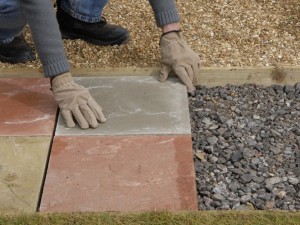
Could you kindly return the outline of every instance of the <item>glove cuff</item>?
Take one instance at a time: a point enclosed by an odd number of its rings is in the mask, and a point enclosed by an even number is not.
[[[51,84],[52,88],[57,88],[67,83],[73,82],[72,76],[70,72],[66,72],[68,73],[64,73],[53,78],[53,81],[52,79]]]
[[[180,37],[182,37],[180,33],[181,32],[180,28],[179,30],[173,30],[166,32],[161,35],[159,45],[161,44],[163,38],[164,38],[168,35],[174,33],[178,35],[178,37],[182,38]]]
[[[181,31],[181,29],[177,29],[179,30],[174,30],[168,31],[162,34],[161,37],[162,37],[170,33],[180,33]]]

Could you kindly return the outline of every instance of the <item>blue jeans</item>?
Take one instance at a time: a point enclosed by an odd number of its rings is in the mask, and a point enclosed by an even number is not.
[[[21,34],[25,25],[26,25],[26,20],[22,12],[20,4],[20,0],[0,0],[0,42],[3,42],[8,41],[14,37],[15,37]]]
[[[0,43],[4,43],[9,41],[13,38],[21,34],[24,28],[27,23],[25,18],[22,12],[20,4],[20,0],[0,0]],[[73,17],[79,20],[86,22],[92,23],[100,21],[103,9],[108,2],[108,0],[61,0],[61,8]]]
[[[100,21],[103,9],[106,5],[108,2],[108,0],[61,0],[61,8],[70,15],[74,18],[85,22],[92,23],[98,22]]]

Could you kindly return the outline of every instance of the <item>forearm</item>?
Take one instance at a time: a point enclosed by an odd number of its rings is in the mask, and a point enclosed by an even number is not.
[[[151,5],[155,16],[156,22],[158,27],[162,27],[169,24],[178,23],[180,18],[177,10],[176,7],[174,0],[149,0],[149,1]]]
[[[69,66],[67,58],[64,49],[63,43],[54,11],[52,4],[52,1],[46,0],[21,0],[21,6],[24,14],[30,27],[34,44],[42,63],[45,76],[48,77],[52,77],[63,73],[69,71]]]
[[[180,28],[179,23],[172,23],[170,24],[164,25],[162,28],[162,33],[165,33],[176,30],[180,30]]]

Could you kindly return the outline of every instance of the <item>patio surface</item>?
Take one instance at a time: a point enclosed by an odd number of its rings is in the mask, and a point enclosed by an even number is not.
[[[177,79],[161,83],[154,77],[88,77],[86,78],[76,78],[76,82],[88,88],[96,100],[103,107],[107,122],[94,129],[82,130],[78,127],[70,129],[66,128],[61,117],[57,115],[58,109],[51,93],[48,79],[40,78],[0,78],[0,102],[2,106],[0,112],[0,213],[29,212],[39,211],[46,212],[103,211],[139,211],[162,210],[178,211],[183,210],[197,210],[197,196],[196,192],[188,102],[185,88]]]

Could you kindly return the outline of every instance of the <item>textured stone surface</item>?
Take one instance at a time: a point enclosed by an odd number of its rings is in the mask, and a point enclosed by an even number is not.
[[[160,210],[197,210],[197,199],[193,161],[191,139],[190,135],[147,136],[130,136],[104,137],[86,136],[56,137],[53,146],[40,210],[44,212],[64,211],[137,211]]]
[[[190,134],[191,132],[186,89],[178,80],[171,80],[164,83],[158,82],[156,77],[103,77],[101,78],[77,78],[76,81],[89,89],[96,100],[103,108],[103,110],[108,122],[99,125],[97,129],[82,130],[78,128],[72,129],[65,128],[65,124],[60,117],[56,133],[58,135],[117,135],[140,134]]]
[[[195,152],[195,165],[199,205],[200,210],[220,210],[224,209],[243,210],[251,210],[255,209],[264,210],[278,209],[295,211],[300,209],[300,198],[299,185],[300,175],[299,170],[300,150],[300,100],[299,83],[293,86],[283,85],[262,86],[253,84],[239,86],[229,85],[211,88],[203,87],[197,87],[195,95],[190,97],[190,107],[193,143],[193,148]]]
[[[52,135],[55,123],[55,118],[57,110],[57,106],[50,90],[49,79],[41,78],[14,78],[10,79],[1,77],[0,82],[0,136],[25,136],[48,135]]]
[[[11,213],[30,212],[34,212],[36,209],[40,191],[48,151],[51,138],[49,137],[19,137],[15,138],[11,137],[0,137],[0,213]]]

